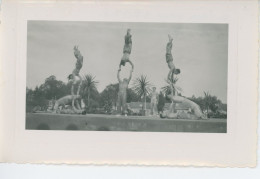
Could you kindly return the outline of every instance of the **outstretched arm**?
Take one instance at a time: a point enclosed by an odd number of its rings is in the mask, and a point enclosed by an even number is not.
[[[74,89],[74,85],[73,83],[71,88],[72,102],[72,108],[75,109],[75,105],[74,96],[75,98]]]
[[[130,63],[132,67],[132,72],[134,69],[134,64],[129,60],[128,62]]]
[[[119,69],[117,74],[117,78],[119,82],[121,82],[120,75],[119,74],[121,70],[122,69]]]
[[[168,72],[168,77],[167,78],[170,83],[172,83],[174,78],[174,69],[170,69],[169,74]]]

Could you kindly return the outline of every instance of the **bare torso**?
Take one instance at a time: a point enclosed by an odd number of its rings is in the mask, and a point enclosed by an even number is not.
[[[158,95],[156,91],[153,91],[151,94],[151,103],[157,103],[157,97]]]

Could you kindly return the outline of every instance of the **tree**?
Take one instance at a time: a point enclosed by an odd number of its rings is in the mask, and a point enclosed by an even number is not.
[[[211,99],[210,100],[209,109],[214,113],[215,113],[219,110],[221,102],[219,99],[218,100],[216,96],[210,96]]]
[[[26,112],[31,112],[34,106],[35,106],[34,95],[34,90],[30,89],[27,87],[26,88]]]
[[[163,91],[160,91],[159,95],[158,104],[157,106],[159,113],[161,110],[162,112],[165,105],[165,98],[162,92]]]
[[[45,79],[45,82],[38,87],[37,85],[34,90],[26,88],[26,110],[28,111],[32,111],[29,109],[31,109],[36,106],[39,106],[44,109],[45,108],[46,108],[48,104],[48,100],[57,99],[58,99],[63,96],[64,96],[69,93],[69,91],[67,85],[61,81],[57,80],[55,76],[53,75],[52,75]]]
[[[107,86],[106,87],[101,93],[100,101],[101,105],[102,106],[104,107],[106,111],[111,112],[112,108],[117,105],[117,95],[119,88],[119,84],[117,83],[115,84],[111,84]]]
[[[221,102],[219,108],[220,110],[227,111],[227,104],[225,104]]]
[[[61,81],[57,80],[55,76],[53,75],[49,76],[51,77],[46,78],[44,84],[40,85],[39,90],[43,91],[47,100],[55,99],[59,99],[61,97],[66,95],[67,93],[67,89],[65,83],[64,83]]]
[[[101,92],[100,96],[100,100],[101,106],[103,106],[104,107],[106,111],[111,112],[112,108],[113,110],[113,106],[116,107],[117,105],[117,101],[119,88],[119,84],[117,83],[113,84],[111,84],[107,85],[103,91]],[[137,102],[139,98],[138,96],[132,89],[128,88],[127,91],[127,103],[132,102]]]
[[[86,99],[87,97],[87,106],[90,107],[90,99],[91,93],[96,92],[97,92],[97,87],[98,81],[95,81],[95,77],[90,74],[88,74],[83,77],[82,88],[82,95],[83,99]]]
[[[208,115],[209,107],[209,106],[211,102],[210,100],[211,100],[209,92],[205,92],[204,90],[204,104]]]
[[[109,100],[105,100],[103,106],[106,112],[109,113],[112,111],[112,107],[113,105],[111,101]]]
[[[207,116],[208,117],[213,117],[211,116],[222,118],[226,118],[225,115],[222,115],[223,111],[227,111],[227,105],[222,103],[217,97],[212,95],[208,92],[204,92],[204,97],[200,97],[196,98],[194,95],[190,98],[187,98],[199,105],[203,112],[204,111],[206,110]]]
[[[138,95],[134,92],[136,91],[134,91],[130,88],[128,88],[127,91],[127,103],[133,102],[137,102],[139,99]]]
[[[46,99],[45,94],[43,90],[37,86],[36,87],[34,91],[32,91],[31,95],[31,99],[30,99],[29,95],[30,91],[28,91],[28,96],[30,101],[31,100],[31,103],[30,103],[33,107],[38,106],[42,107],[40,108],[47,107],[45,106],[49,103],[48,102]]]
[[[151,91],[151,86],[152,86],[148,79],[147,80],[147,76],[143,75],[140,75],[142,76],[136,78],[133,85],[133,91],[137,94],[139,98],[143,99],[143,104],[142,109],[145,110],[146,110],[146,98],[149,94]]]
[[[218,112],[218,110],[219,110],[222,103],[219,99],[215,96],[210,95],[209,92],[204,92],[204,105],[208,115],[209,113],[209,109],[214,113]]]

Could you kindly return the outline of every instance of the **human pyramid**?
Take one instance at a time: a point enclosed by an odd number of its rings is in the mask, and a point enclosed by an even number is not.
[[[132,48],[132,40],[131,29],[127,29],[127,32],[125,36],[125,42],[123,50],[123,55],[120,62],[118,71],[117,76],[117,77],[119,84],[119,88],[117,106],[117,114],[120,115],[120,114],[127,115],[127,89],[129,84],[132,77],[132,73],[134,69],[134,66],[131,60],[130,61],[130,56]],[[130,72],[129,78],[124,78],[122,81],[120,77],[121,66],[125,66],[128,61],[132,67],[132,68]]]
[[[173,39],[170,34],[169,36],[168,34],[169,42],[167,43],[166,50],[166,61],[168,65],[169,69],[169,74],[168,72],[167,80],[170,85],[171,93],[168,95],[167,96],[172,102],[168,110],[161,114],[161,117],[166,118],[164,117],[171,118],[175,119],[177,118],[196,119],[206,119],[206,117],[202,112],[199,106],[195,103],[184,97],[177,95],[174,94],[174,75],[177,75],[181,73],[180,69],[176,68],[173,62],[173,59],[171,51],[172,49],[172,45]],[[184,113],[180,114],[176,112],[175,107],[177,103],[187,104],[186,105],[190,107],[191,112],[186,114],[187,113]]]
[[[79,52],[78,46],[74,46],[74,56],[75,56],[77,60],[75,65],[75,69],[71,72],[73,73],[69,75],[68,78],[69,83],[72,83],[71,91],[71,95],[68,95],[61,98],[55,102],[54,109],[53,113],[57,113],[76,114],[81,114],[83,111],[80,104],[81,100],[80,92],[82,83],[82,78],[79,73],[83,65],[83,55],[82,57],[80,50]],[[71,108],[65,109],[65,105],[71,104]],[[60,105],[63,109],[61,110],[59,110]],[[77,91],[75,94],[75,90],[77,87]]]

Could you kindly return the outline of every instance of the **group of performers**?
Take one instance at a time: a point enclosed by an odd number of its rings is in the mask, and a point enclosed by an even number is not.
[[[119,67],[117,74],[117,78],[119,83],[118,99],[117,104],[117,113],[125,115],[127,114],[127,92],[128,86],[131,80],[133,71],[134,69],[134,65],[130,59],[130,55],[132,50],[132,40],[131,29],[127,29],[127,32],[124,38],[125,44],[124,42],[123,55],[120,62]],[[169,110],[161,114],[161,117],[173,118],[177,118],[177,114],[175,110],[175,103],[185,103],[191,106],[191,110],[193,110],[194,114],[200,118],[203,118],[202,113],[198,105],[181,96],[175,96],[174,91],[174,86],[173,82],[174,76],[180,74],[180,69],[176,68],[173,62],[172,49],[173,43],[173,39],[171,35],[167,35],[169,40],[166,46],[166,61],[169,68],[169,72],[167,76],[167,79],[170,85],[171,89],[171,93],[167,97],[171,99],[172,103]],[[79,73],[83,65],[83,57],[77,46],[74,46],[74,55],[77,59],[76,63],[75,68],[72,72],[68,77],[69,82],[72,83],[71,91],[71,95],[66,96],[56,101],[54,108],[55,112],[59,107],[59,106],[64,105],[70,101],[72,105],[72,110],[79,114],[82,110],[79,103],[80,103],[80,91],[82,83],[82,79]],[[152,109],[151,114],[155,114],[156,108],[158,101],[158,94],[155,87],[154,87],[151,93],[151,105]],[[124,78],[123,81],[120,77],[121,67],[126,65],[126,62],[130,64],[132,68],[130,72],[129,78]],[[75,91],[77,87],[77,91]]]
[[[57,113],[58,111],[60,112],[78,114],[82,113],[83,111],[81,107],[81,102],[80,91],[82,84],[82,78],[79,73],[83,65],[83,57],[81,53],[78,48],[78,46],[74,46],[74,56],[75,56],[77,60],[75,65],[75,69],[71,72],[73,73],[69,75],[68,78],[69,83],[72,83],[71,91],[71,95],[68,95],[61,98],[56,101],[54,107],[54,112]],[[65,105],[70,104],[71,102],[72,108],[73,109],[64,109]],[[59,109],[60,106],[64,107],[63,108],[63,110],[61,112]],[[75,94],[75,92],[76,88],[77,90]]]

